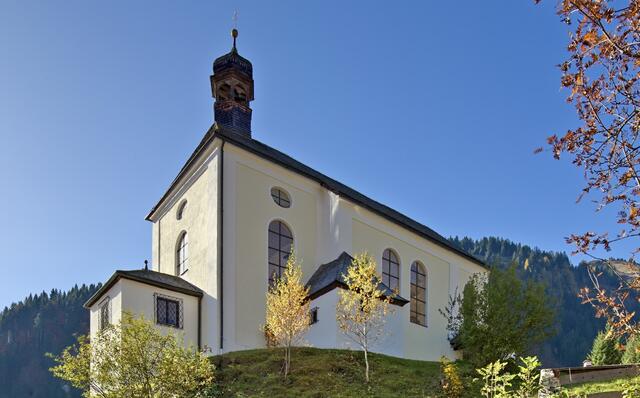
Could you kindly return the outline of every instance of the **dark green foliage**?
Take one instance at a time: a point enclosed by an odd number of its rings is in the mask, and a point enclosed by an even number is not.
[[[514,243],[505,239],[490,237],[477,240],[456,237],[450,240],[457,246],[489,264],[496,264],[504,270],[513,262],[518,263],[517,274],[520,279],[542,282],[545,286],[547,294],[555,304],[556,313],[555,324],[556,334],[532,350],[529,354],[538,356],[545,367],[580,366],[591,348],[591,344],[597,333],[605,327],[605,320],[595,318],[593,308],[588,305],[583,305],[577,295],[581,287],[591,287],[585,264],[573,266],[565,253],[545,251],[525,245]],[[605,272],[600,278],[601,285],[609,289],[618,285],[618,280],[609,272]],[[525,262],[529,263],[525,270]]]
[[[52,376],[48,369],[53,365],[53,361],[44,354],[48,352],[57,353],[75,341],[74,335],[87,333],[89,328],[89,314],[81,305],[100,287],[95,285],[76,287],[65,293],[54,289],[49,294],[45,292],[27,297],[22,301],[5,308],[0,314],[0,398],[15,398],[38,397],[57,398],[80,397],[80,393]]]
[[[530,280],[523,281],[517,277],[515,264],[504,271],[494,266],[486,281],[482,275],[475,275],[464,289],[461,310],[463,318],[460,334],[465,359],[480,367],[499,360],[504,361],[514,357],[524,356],[537,344],[542,342],[553,334],[554,312],[541,283]]]
[[[599,332],[593,342],[591,351],[587,357],[594,366],[618,364],[621,362],[621,352],[619,348],[620,344],[618,339],[611,335],[608,325],[605,331]]]
[[[622,357],[622,364],[636,364],[640,363],[640,335],[636,334],[628,339]]]

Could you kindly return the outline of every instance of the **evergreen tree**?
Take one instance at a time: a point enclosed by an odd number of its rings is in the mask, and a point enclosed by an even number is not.
[[[89,314],[81,305],[101,286],[91,285],[75,286],[67,292],[54,289],[49,293],[44,292],[26,297],[24,300],[5,308],[0,314],[0,398],[44,397],[51,398],[63,398],[80,397],[80,392],[73,388],[69,384],[54,378],[48,370],[55,363],[44,355],[49,352],[57,353],[75,341],[75,335],[86,334],[89,329]]]
[[[621,352],[619,348],[620,344],[618,339],[611,334],[608,324],[604,331],[599,332],[594,340],[592,348],[587,358],[592,364],[597,366],[602,365],[606,365],[619,364],[621,360]]]
[[[640,335],[636,334],[628,339],[625,348],[624,352],[622,356],[622,363],[627,364],[636,364],[640,363]]]

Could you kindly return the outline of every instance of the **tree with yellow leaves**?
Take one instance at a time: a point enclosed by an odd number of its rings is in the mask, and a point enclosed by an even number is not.
[[[152,323],[142,318],[137,318],[125,313],[123,319],[117,324],[111,326],[91,337],[83,336],[79,337],[77,343],[67,348],[58,356],[51,355],[56,365],[50,369],[55,376],[82,390],[84,397],[117,398],[124,397],[157,398],[165,397],[186,398],[197,398],[211,396],[215,390],[214,369],[205,354],[192,347],[188,348],[184,347],[182,338],[171,333],[166,334],[154,327]]]
[[[302,270],[293,251],[288,259],[286,268],[283,273],[268,290],[266,297],[266,323],[264,327],[275,344],[284,348],[284,375],[286,379],[290,370],[291,358],[291,347],[301,342],[303,336],[310,327],[310,312],[307,298],[309,290],[302,282]]]
[[[387,315],[389,311],[390,297],[386,296],[380,287],[381,279],[376,270],[375,260],[368,253],[363,253],[356,256],[343,278],[348,289],[341,289],[336,310],[336,316],[338,324],[343,334],[359,346],[364,351],[365,367],[365,381],[369,383],[369,368],[368,353],[371,348],[384,337],[384,327]]]

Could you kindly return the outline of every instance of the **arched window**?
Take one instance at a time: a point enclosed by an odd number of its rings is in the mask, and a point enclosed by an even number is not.
[[[103,330],[111,324],[111,313],[110,298],[106,297],[100,305],[99,329],[101,331]]]
[[[276,220],[270,223],[268,231],[268,262],[269,284],[272,287],[274,283],[282,274],[286,267],[288,258],[291,252],[293,245],[293,236],[289,228],[281,221]]]
[[[399,260],[397,255],[394,251],[390,249],[386,249],[383,253],[382,266],[382,277],[383,283],[387,285],[390,288],[399,291],[400,284],[399,286],[400,267]]]
[[[411,266],[411,296],[410,305],[410,321],[423,326],[427,325],[426,321],[427,285],[427,277],[425,268],[421,263],[416,261]]]
[[[247,100],[246,93],[244,89],[241,85],[237,84],[234,88],[234,99],[235,101],[240,103],[245,104]]]
[[[177,243],[176,250],[176,272],[179,277],[181,275],[188,270],[188,240],[187,233],[183,232],[180,237]]]
[[[217,100],[220,101],[225,101],[229,99],[230,97],[231,86],[226,83],[224,83],[219,86]]]
[[[181,220],[183,218],[184,212],[186,208],[187,202],[186,200],[183,200],[178,207],[178,209],[176,213],[176,216],[177,220]]]
[[[289,208],[291,205],[291,200],[289,195],[284,189],[276,187],[272,187],[274,188],[271,188],[271,194],[272,198],[277,205],[284,208]]]

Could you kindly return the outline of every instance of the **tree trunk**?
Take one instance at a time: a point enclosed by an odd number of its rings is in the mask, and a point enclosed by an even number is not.
[[[365,377],[366,383],[369,383],[369,370],[368,355],[368,351],[365,347],[364,351],[365,363]]]
[[[287,346],[285,346],[284,371],[284,375],[286,381],[288,375],[289,369],[289,359],[290,357],[289,352],[290,348],[287,344]]]

